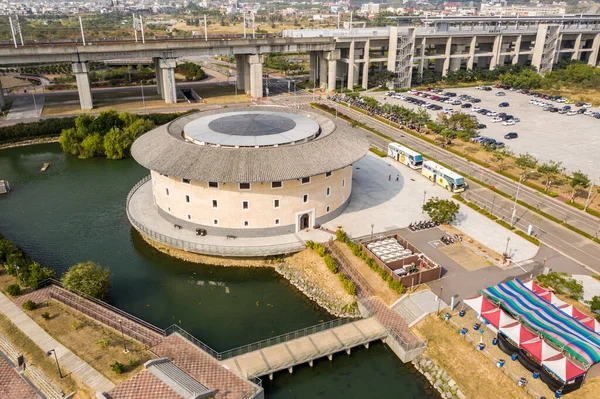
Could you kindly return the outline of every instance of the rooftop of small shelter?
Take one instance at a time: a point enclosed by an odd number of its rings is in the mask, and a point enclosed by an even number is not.
[[[135,141],[131,150],[133,158],[144,167],[165,175],[199,181],[232,182],[264,182],[292,180],[338,170],[352,164],[362,158],[368,150],[369,145],[363,134],[345,124],[336,125],[332,119],[321,113],[275,106],[257,106],[253,107],[220,109],[188,114],[146,133]]]

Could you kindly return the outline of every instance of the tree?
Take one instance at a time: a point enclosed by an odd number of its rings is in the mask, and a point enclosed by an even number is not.
[[[544,286],[553,288],[558,294],[568,294],[572,299],[580,300],[583,296],[583,288],[582,283],[576,280],[569,274],[561,272],[550,272],[552,273],[538,275],[535,279]]]
[[[90,123],[89,127],[89,131],[93,133],[99,133],[103,135],[107,133],[114,128],[122,128],[124,125],[124,121],[119,118],[119,114],[113,110],[108,110],[100,113],[100,115]]]
[[[525,173],[536,168],[538,164],[538,159],[536,158],[532,155],[528,153],[524,153],[526,154],[520,154],[515,160],[515,165]]]
[[[114,160],[121,159],[125,157],[129,148],[131,144],[131,140],[129,138],[121,129],[117,128],[112,128],[104,137],[104,149],[106,157]]]
[[[110,272],[109,268],[104,268],[95,262],[89,261],[88,262],[76,264],[69,269],[61,279],[66,289],[100,299],[104,299],[108,294],[110,287]]]
[[[394,80],[396,74],[392,71],[385,69],[386,70],[377,71],[377,72],[373,74],[373,78],[378,86],[382,87],[387,86],[390,82]]]
[[[555,181],[556,177],[565,169],[562,166],[562,162],[557,162],[552,160],[538,167],[538,172],[544,176],[545,191],[548,192]]]
[[[80,151],[80,158],[91,158],[97,156],[104,156],[104,147],[103,140],[102,136],[98,133],[93,134],[88,136],[81,142]]]
[[[432,221],[442,223],[449,223],[455,220],[460,208],[460,205],[450,200],[440,199],[436,197],[427,201],[423,207],[423,209],[429,216]]]
[[[586,188],[590,185],[590,180],[588,176],[579,170],[573,173],[569,181],[569,185],[572,189],[571,198],[571,202],[574,202],[577,191],[581,188]]]
[[[66,129],[62,131],[59,138],[59,142],[63,151],[64,152],[69,153],[73,155],[77,155],[79,153],[80,143],[77,133],[76,129],[70,128],[71,129]]]

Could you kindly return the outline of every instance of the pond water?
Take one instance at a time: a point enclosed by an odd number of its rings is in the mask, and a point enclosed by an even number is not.
[[[149,172],[131,159],[112,161],[102,159],[82,160],[63,154],[57,143],[0,150],[0,179],[8,180],[12,189],[10,194],[0,196],[0,232],[25,249],[32,257],[61,274],[74,264],[90,260],[111,268],[112,277],[110,303],[161,328],[176,324],[218,351],[228,349],[333,319],[330,315],[313,303],[271,269],[227,267],[195,264],[172,258],[150,247],[129,224],[125,212],[125,199],[131,187]],[[395,392],[402,392],[402,398],[426,397],[425,384],[382,343],[367,350],[357,350],[351,356],[339,355],[332,361],[315,362],[315,368],[301,367],[293,374],[279,373],[272,382],[265,382],[267,398],[299,398],[318,397],[363,398],[370,393],[377,397],[393,397]],[[45,173],[39,170],[46,161],[51,165]]]

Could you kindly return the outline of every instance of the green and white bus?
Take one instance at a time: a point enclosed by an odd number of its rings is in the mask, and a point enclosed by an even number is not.
[[[397,143],[388,143],[388,156],[408,166],[413,169],[420,169],[423,163],[423,159],[422,155]]]
[[[422,174],[432,181],[452,192],[464,192],[467,186],[464,178],[460,175],[432,161],[424,161],[422,168]]]

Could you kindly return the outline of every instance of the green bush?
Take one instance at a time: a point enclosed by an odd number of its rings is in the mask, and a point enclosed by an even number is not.
[[[351,295],[355,295],[356,293],[356,287],[353,282],[348,279],[347,278],[344,274],[340,273],[337,275],[341,282],[343,287],[347,293]]]
[[[520,236],[537,246],[541,245],[540,244],[540,241],[537,239],[531,236],[520,230],[515,230],[514,233]]]
[[[20,286],[17,284],[11,284],[7,286],[6,285],[5,291],[7,294],[14,297],[19,295],[21,291]]]
[[[508,223],[502,220],[496,220],[496,224],[497,223],[506,228],[510,230],[514,230],[515,228]]]
[[[308,240],[307,242],[306,240],[306,244],[308,248],[313,249],[315,244],[312,240]]]
[[[99,264],[90,261],[72,266],[62,278],[63,283],[65,288],[71,291],[100,299],[104,299],[107,295],[110,288],[110,270],[107,268],[102,268]]]
[[[27,301],[23,303],[22,308],[23,306],[23,309],[30,311],[35,309],[36,308],[36,304],[35,302],[31,300],[27,300]]]
[[[106,347],[110,346],[111,342],[108,338],[103,338],[97,341],[96,340],[96,344],[102,347]]]
[[[326,254],[323,258],[327,267],[331,272],[335,274],[338,273],[338,266],[334,259],[328,254]]]
[[[319,256],[324,257],[326,254],[326,248],[322,245],[318,243],[315,243],[313,248],[314,248],[315,251]]]
[[[48,312],[45,312],[40,315],[43,319],[45,319],[46,320],[50,318],[50,316]]]
[[[117,361],[116,361],[112,364],[111,365],[111,370],[117,374],[122,374],[125,370],[125,366],[121,363]]]
[[[371,146],[369,150],[375,154],[383,158],[384,157],[388,156],[387,155],[386,153],[376,148],[372,147]]]
[[[403,294],[406,290],[402,283],[399,281],[393,280],[392,278],[392,281],[388,281],[388,286],[397,293],[399,294]]]
[[[129,363],[128,361],[130,367],[134,368],[138,366],[139,364],[139,360],[137,359],[129,359]]]

